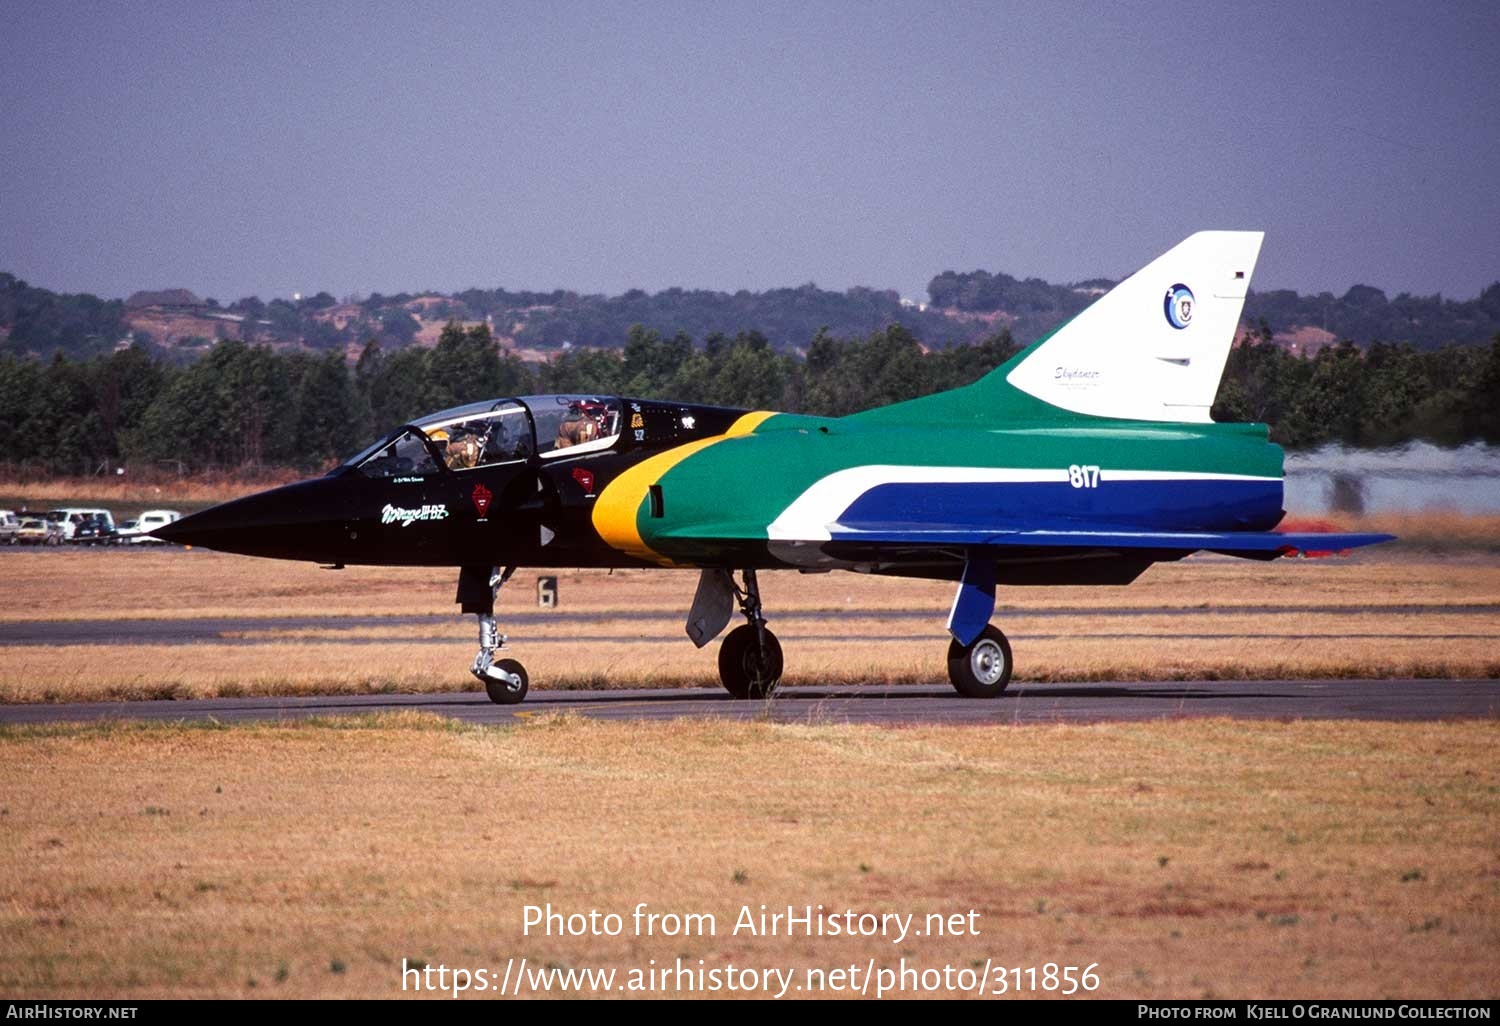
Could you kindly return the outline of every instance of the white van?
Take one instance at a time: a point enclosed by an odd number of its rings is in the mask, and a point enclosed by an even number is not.
[[[161,540],[149,536],[149,532],[181,518],[182,514],[174,510],[147,510],[138,517],[132,529],[120,531],[121,541],[131,544],[143,544],[147,543],[164,544]]]
[[[46,520],[60,524],[64,541],[72,541],[78,526],[95,515],[101,517],[111,532],[116,529],[110,510],[97,508],[60,508],[49,511],[44,515]]]

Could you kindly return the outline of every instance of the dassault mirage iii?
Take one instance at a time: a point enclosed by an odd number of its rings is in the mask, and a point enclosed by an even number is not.
[[[470,669],[497,703],[521,702],[530,684],[522,664],[506,657],[494,610],[502,587],[518,567],[695,568],[702,573],[685,629],[700,649],[719,635],[738,611],[745,619],[720,645],[717,665],[725,689],[738,698],[766,697],[782,678],[783,652],[763,613],[757,573],[767,569],[840,570],[954,582],[947,661],[951,683],[964,697],[997,697],[1012,678],[1012,648],[992,623],[999,585],[1127,584],[1154,564],[1202,551],[1263,560],[1296,553],[1343,550],[1390,539],[1384,534],[1282,534],[1283,454],[1264,425],[1214,423],[1210,413],[1263,238],[1260,232],[1208,231],[1194,234],[1003,365],[968,386],[839,418],[784,414],[606,395],[550,395],[495,398],[432,414],[403,425],[326,475],[219,505],[154,531],[166,540],[243,554],[342,565],[450,566],[459,569],[456,603],[479,620],[479,651]]]

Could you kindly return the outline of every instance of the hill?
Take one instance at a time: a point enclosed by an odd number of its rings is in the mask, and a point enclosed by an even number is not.
[[[934,349],[978,342],[1005,328],[1024,345],[1076,314],[1114,283],[1102,279],[1062,285],[979,270],[966,273],[946,271],[930,280],[926,305],[904,300],[895,291],[856,287],[839,293],[815,285],[733,293],[672,288],[655,293],[633,290],[614,297],[561,290],[543,293],[499,288],[339,299],[326,292],[268,302],[251,296],[226,306],[179,288],[137,292],[124,302],[83,294],[54,293],[0,272],[0,354],[49,358],[59,351],[77,360],[135,343],[179,362],[191,360],[221,339],[266,343],[278,349],[346,352],[352,359],[371,337],[389,349],[434,344],[448,321],[486,326],[505,349],[533,363],[573,349],[620,349],[633,325],[642,325],[667,337],[681,333],[700,340],[755,331],[782,353],[802,353],[822,328],[835,337],[860,337],[897,324]],[[1250,293],[1242,323],[1261,337],[1263,321],[1276,344],[1302,355],[1344,338],[1364,348],[1377,341],[1409,343],[1419,350],[1485,342],[1500,332],[1499,281],[1470,302],[1401,294],[1392,299],[1376,288],[1358,284],[1340,297],[1283,290]]]

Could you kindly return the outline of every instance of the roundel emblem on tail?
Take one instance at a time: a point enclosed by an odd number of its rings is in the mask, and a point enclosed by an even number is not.
[[[1185,329],[1193,318],[1195,300],[1192,291],[1184,284],[1179,283],[1172,286],[1166,293],[1164,308],[1167,320],[1175,329]]]

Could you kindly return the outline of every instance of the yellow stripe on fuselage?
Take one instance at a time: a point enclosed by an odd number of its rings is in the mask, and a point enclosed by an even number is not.
[[[688,457],[728,438],[751,433],[763,422],[775,414],[769,411],[755,411],[741,416],[721,435],[688,443],[655,455],[628,469],[603,489],[596,501],[592,515],[592,522],[600,537],[611,547],[640,559],[670,566],[674,564],[645,544],[640,534],[638,521],[641,505],[646,499],[649,487],[657,483],[674,467]]]

